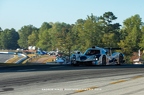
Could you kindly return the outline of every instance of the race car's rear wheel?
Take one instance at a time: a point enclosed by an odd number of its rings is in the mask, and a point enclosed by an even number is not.
[[[102,65],[106,65],[106,57],[105,54],[102,58]]]
[[[118,64],[116,65],[120,65],[124,63],[123,59],[125,58],[123,56],[120,52],[119,57]]]

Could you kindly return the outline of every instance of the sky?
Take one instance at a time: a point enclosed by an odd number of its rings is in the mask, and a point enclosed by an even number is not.
[[[42,25],[43,22],[54,22],[52,23],[59,22],[64,22],[68,24],[75,24],[75,22],[79,19],[86,19],[89,14],[89,16],[92,14],[96,16],[101,16],[106,12],[113,12],[113,14],[117,17],[118,17],[116,21],[115,22],[122,24],[123,24],[123,21],[130,17],[136,15],[134,14],[139,14],[142,20],[143,23],[144,21],[144,0],[0,0],[0,26],[2,29],[3,30],[7,28],[9,29],[13,28],[17,30],[21,29],[24,25],[32,25],[38,28]]]

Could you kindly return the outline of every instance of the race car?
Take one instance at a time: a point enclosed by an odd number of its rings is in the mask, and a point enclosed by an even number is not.
[[[55,63],[64,63],[65,62],[64,58],[58,57],[57,57],[55,61]]]
[[[124,54],[120,53],[121,52],[116,52],[112,53],[112,50],[118,50],[121,48],[103,48],[95,46],[91,47],[93,48],[88,48],[85,52],[84,54],[76,53],[78,54],[73,54],[72,58],[71,59],[71,65],[75,66],[84,65],[120,65],[124,63],[125,62],[124,58]]]

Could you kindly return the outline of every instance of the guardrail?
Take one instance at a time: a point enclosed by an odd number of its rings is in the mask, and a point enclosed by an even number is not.
[[[14,52],[1,52],[0,50],[0,54],[17,54]]]

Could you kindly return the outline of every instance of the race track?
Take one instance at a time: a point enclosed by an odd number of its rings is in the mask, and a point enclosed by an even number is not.
[[[142,81],[144,78],[144,65],[132,65],[112,66],[83,66],[77,67],[61,65],[56,66],[48,65],[32,65],[30,66],[20,66],[4,67],[0,67],[0,77],[1,75],[0,82],[0,95],[143,95],[144,91],[144,81]]]
[[[15,56],[12,54],[0,54],[0,63],[3,63],[7,60]]]

